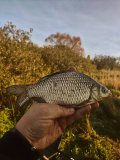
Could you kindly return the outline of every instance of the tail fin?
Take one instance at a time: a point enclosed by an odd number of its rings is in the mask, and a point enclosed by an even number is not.
[[[25,92],[26,92],[26,86],[24,85],[12,85],[14,86],[10,86],[6,88],[7,93],[11,95],[11,94],[14,95],[18,96]]]
[[[29,98],[27,96],[26,85],[12,85],[14,86],[10,86],[6,88],[6,90],[9,95],[13,95],[17,96],[16,104],[17,108],[22,107],[20,106],[25,105],[23,104],[29,100]]]

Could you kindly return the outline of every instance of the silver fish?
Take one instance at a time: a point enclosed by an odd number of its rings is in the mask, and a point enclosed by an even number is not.
[[[39,80],[37,83],[28,85],[17,85],[11,86],[7,88],[7,92],[8,92],[17,96],[17,105],[20,107],[24,105],[25,103],[31,99],[35,99],[39,100],[39,102],[53,103],[61,105],[68,107],[79,107],[87,103],[91,104],[101,100],[106,97],[112,96],[111,95],[111,91],[101,84],[97,82],[90,77],[82,73],[81,73],[74,71],[67,71],[63,72],[58,72],[51,75],[49,75]]]

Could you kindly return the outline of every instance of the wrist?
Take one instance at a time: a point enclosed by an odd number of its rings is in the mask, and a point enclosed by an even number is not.
[[[14,159],[19,159],[17,160],[21,159],[25,160],[27,159],[32,160],[36,160],[40,157],[42,157],[41,152],[40,154],[37,150],[36,151],[33,147],[23,135],[15,128],[12,129],[4,135],[0,142],[2,147],[1,149],[0,147],[0,149],[5,155]]]
[[[18,122],[16,125],[16,127],[15,127],[25,138],[33,147],[40,151],[45,149],[46,147],[47,146],[43,146],[43,143],[42,138],[39,137],[38,132],[36,135],[36,131],[35,133],[31,128],[26,127],[22,125],[20,125],[22,124]]]
[[[43,150],[47,147],[45,143],[47,142],[44,140],[44,137],[40,137],[38,133],[36,134],[37,133],[30,128],[26,127],[22,125],[20,125],[22,124],[18,122],[16,125],[16,128],[26,139],[33,147],[37,148],[37,150]]]
[[[16,128],[16,129],[29,143],[33,146],[34,146],[33,139],[32,141],[32,136],[30,136],[30,133],[29,133],[27,128],[20,125],[18,124],[20,123],[18,123],[15,128]]]
[[[49,147],[45,149],[41,149],[41,150],[37,148],[32,144],[30,140],[28,142],[28,139],[24,136],[25,135],[21,133],[17,128],[13,128],[11,131],[14,135],[18,137],[21,142],[24,146],[24,148],[26,148],[30,150],[32,155],[36,158],[38,159],[40,158],[42,160],[48,160],[48,159],[47,157],[52,155],[57,156],[58,152],[58,147],[57,149],[58,145],[56,148],[56,142],[54,143]]]
[[[31,141],[27,139],[17,128],[13,128],[11,131],[12,134],[19,139],[20,142],[21,140],[21,144],[22,144],[27,148],[28,148],[32,151],[36,150],[34,149],[38,150],[32,145],[33,144],[29,142]],[[39,153],[37,152],[36,152],[37,154]]]

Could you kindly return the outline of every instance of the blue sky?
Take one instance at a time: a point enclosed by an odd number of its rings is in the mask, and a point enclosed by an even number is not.
[[[86,55],[89,54],[93,56],[99,54],[103,54],[116,56],[120,56],[120,0],[0,0],[0,26],[2,26],[9,21],[13,22],[19,29],[29,30],[29,28],[33,28],[32,41],[39,45],[43,45],[45,38],[54,33],[59,32],[63,33],[67,33],[71,35],[80,36],[82,42],[82,46],[84,47]]]

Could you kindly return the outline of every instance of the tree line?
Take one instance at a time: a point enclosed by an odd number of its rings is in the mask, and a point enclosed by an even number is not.
[[[109,56],[105,55],[99,55],[95,56],[93,60],[93,64],[95,64],[98,70],[104,69],[107,70],[120,70],[120,57]]]
[[[50,74],[54,72],[59,71],[65,70],[71,67],[73,67],[77,70],[81,72],[89,73],[94,72],[98,69],[108,69],[106,70],[120,69],[120,58],[118,58],[107,56],[100,55],[96,56],[95,56],[93,60],[89,55],[86,57],[84,52],[84,48],[82,46],[81,40],[79,36],[72,36],[68,34],[64,33],[57,33],[49,35],[45,40],[45,45],[41,47],[40,47],[32,42],[31,38],[33,29],[28,30],[30,31],[25,31],[17,28],[12,22],[9,22],[2,27],[0,27],[0,72],[1,76],[0,78],[1,84],[5,85],[5,82],[10,85],[9,83],[20,82],[28,83],[28,81],[32,82],[46,75],[46,74]]]

